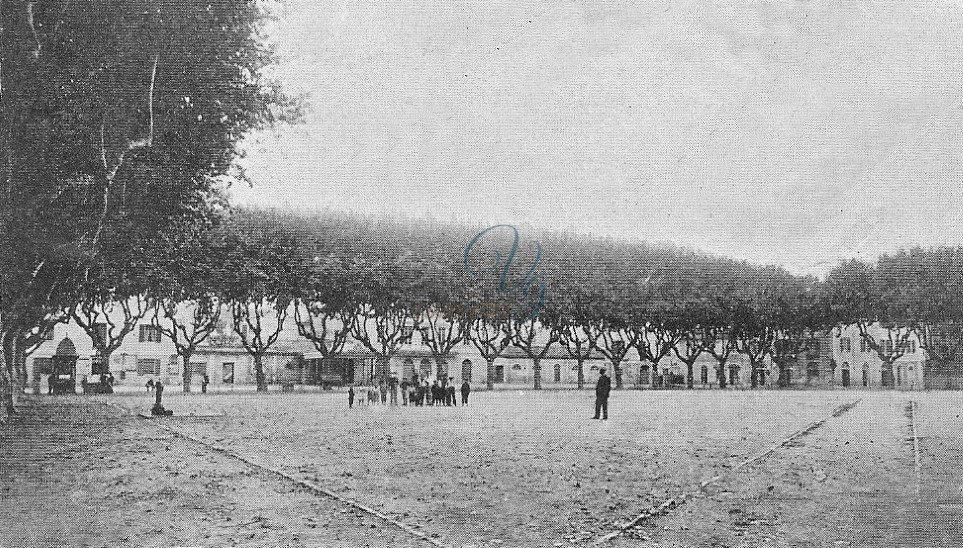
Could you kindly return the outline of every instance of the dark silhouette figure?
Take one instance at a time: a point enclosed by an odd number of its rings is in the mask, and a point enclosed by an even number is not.
[[[460,390],[462,397],[462,406],[467,405],[469,395],[471,391],[469,382],[467,380],[463,382]]]
[[[202,382],[201,386],[202,390],[202,394],[207,392],[207,387],[210,382],[210,378],[206,373],[202,378]]]
[[[611,389],[611,379],[606,375],[606,371],[603,367],[600,371],[600,376],[596,386],[596,393],[595,414],[591,419],[599,419],[601,411],[603,421],[608,419],[608,400]]]
[[[355,392],[353,386],[349,386],[348,397],[349,404],[349,408],[352,408],[353,406],[354,401],[355,397]]]

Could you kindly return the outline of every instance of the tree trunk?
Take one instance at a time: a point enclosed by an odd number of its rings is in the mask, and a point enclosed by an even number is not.
[[[534,390],[541,390],[541,370],[540,359],[536,358],[533,361]]]
[[[777,385],[781,388],[785,388],[790,386],[791,382],[791,374],[788,362],[779,361],[777,364],[779,372],[778,374]]]
[[[190,365],[190,360],[192,356],[192,352],[186,351],[181,354],[183,364],[182,379],[183,392],[187,393],[191,392],[192,371]]]
[[[694,389],[694,362],[686,362],[687,369],[687,373],[686,378],[687,389]]]
[[[885,360],[881,365],[881,386],[885,388],[895,388],[895,383],[893,361]]]
[[[580,355],[577,359],[577,388],[580,390],[584,389],[585,382],[584,371],[584,360]]]
[[[256,381],[256,388],[257,392],[267,392],[267,385],[266,378],[264,373],[262,359],[264,357],[260,354],[254,354],[254,365]]]
[[[486,387],[489,391],[494,389],[495,373],[495,357],[486,359],[487,366]]]
[[[6,413],[8,417],[16,414],[16,404],[14,394],[14,378],[15,360],[12,341],[12,332],[5,332],[0,339],[0,393],[2,396]]]
[[[623,374],[621,364],[621,359],[613,357],[610,361],[612,362],[613,373],[615,378],[616,383],[615,388],[619,389],[623,388]]]
[[[446,386],[447,384],[450,373],[447,361],[444,357],[437,356],[435,357],[436,367],[436,378],[442,386]],[[386,374],[390,376],[390,362],[387,367],[384,367]]]
[[[659,376],[659,366],[658,362],[652,362],[651,373],[650,384],[652,388],[657,388],[661,386],[661,384],[658,380]]]

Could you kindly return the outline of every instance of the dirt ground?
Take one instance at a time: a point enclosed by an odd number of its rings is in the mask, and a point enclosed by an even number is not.
[[[467,408],[348,407],[344,393],[278,394],[164,395],[175,417],[147,420],[83,397],[29,399],[21,417],[0,428],[0,517],[13,526],[0,529],[0,546],[428,546],[423,540],[349,505],[308,491],[225,454],[162,429],[161,424],[219,446],[246,459],[314,483],[411,526],[447,546],[582,546],[614,530],[637,514],[684,492],[700,493],[662,517],[651,518],[608,544],[619,546],[963,546],[963,420],[963,393],[801,392],[614,392],[609,421],[590,421],[592,394],[568,392],[479,392]],[[859,399],[859,405],[747,468],[732,473],[732,468],[844,404]],[[145,412],[152,401],[145,395],[111,396],[109,402]],[[918,481],[908,403],[913,400],[922,481]],[[723,479],[700,492],[699,483],[719,474]]]

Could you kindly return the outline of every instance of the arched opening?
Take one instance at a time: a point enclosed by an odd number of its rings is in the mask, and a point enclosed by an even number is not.
[[[703,364],[700,371],[701,382],[703,385],[707,385],[709,381],[709,369],[707,365]]]
[[[842,365],[841,375],[842,385],[844,387],[849,387],[851,382],[850,373],[850,368],[849,363],[844,361]]]
[[[72,394],[76,392],[76,364],[79,357],[74,344],[69,337],[65,337],[58,345],[56,352],[51,361],[51,374],[48,379],[49,387],[49,392],[53,394]]]
[[[462,364],[461,378],[463,382],[472,382],[472,363],[470,359],[465,359]]]
[[[559,383],[561,382],[561,365],[559,364],[555,364],[554,367],[554,374],[553,376],[554,382]]]
[[[862,383],[863,387],[869,387],[869,364],[864,362],[862,372]]]

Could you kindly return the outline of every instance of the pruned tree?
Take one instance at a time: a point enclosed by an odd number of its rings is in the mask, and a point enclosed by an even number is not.
[[[495,362],[511,344],[510,322],[507,317],[481,313],[473,316],[467,324],[466,337],[478,350],[481,355],[486,361],[486,389],[493,390],[496,375]]]
[[[81,301],[73,311],[71,316],[75,323],[83,329],[91,339],[99,364],[92,366],[92,374],[109,373],[111,356],[122,344],[127,335],[131,333],[137,325],[151,311],[151,305],[146,297],[139,294],[131,296],[112,294],[91,295]]]
[[[341,353],[350,335],[357,307],[347,279],[347,267],[342,259],[334,255],[320,256],[316,255],[301,276],[301,289],[294,303],[295,322],[300,335],[310,340],[323,359],[329,359]]]
[[[285,215],[277,212],[258,212],[239,210],[218,230],[225,258],[218,277],[220,300],[230,307],[234,332],[253,361],[258,392],[267,390],[267,379],[263,366],[263,357],[280,338],[291,305],[296,296],[297,276],[306,260],[299,245],[295,225],[285,222]]]
[[[560,341],[560,334],[556,330],[549,328],[535,320],[523,321],[513,318],[508,323],[508,331],[512,345],[522,350],[528,358],[532,360],[533,368],[533,389],[541,390],[541,362],[548,354],[552,345]]]
[[[182,384],[184,392],[190,392],[192,380],[191,359],[197,348],[207,340],[218,326],[223,308],[220,297],[214,293],[181,300],[175,297],[166,297],[157,302],[152,319],[152,324],[173,343],[182,363]]]

